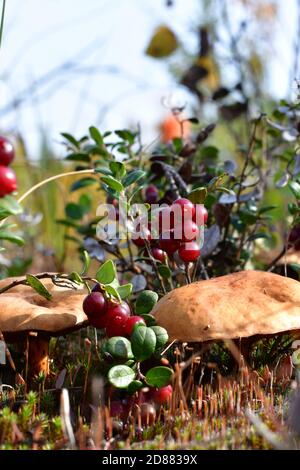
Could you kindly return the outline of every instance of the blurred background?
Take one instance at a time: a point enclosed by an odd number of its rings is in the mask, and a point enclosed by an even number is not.
[[[184,108],[185,115],[197,117],[203,127],[212,122],[220,123],[210,142],[221,150],[224,159],[235,154],[237,145],[247,145],[249,119],[262,111],[267,113],[276,101],[296,97],[300,53],[300,0],[141,0],[26,0],[8,0],[6,4],[5,23],[0,56],[0,133],[11,138],[16,146],[17,156],[13,167],[17,174],[20,194],[42,179],[71,167],[62,161],[66,150],[61,144],[60,132],[68,132],[80,138],[92,124],[103,131],[141,126],[142,143],[150,143],[155,139],[166,141],[173,125],[168,122],[173,107]],[[26,201],[26,212],[21,221],[28,237],[26,248],[14,253],[13,263],[2,256],[1,261],[8,275],[22,274],[28,265],[33,270],[65,268],[64,262],[69,248],[65,238],[65,227],[58,225],[55,220],[63,216],[65,202],[71,199],[68,190],[72,180],[49,184]],[[37,253],[32,261],[32,249]]]

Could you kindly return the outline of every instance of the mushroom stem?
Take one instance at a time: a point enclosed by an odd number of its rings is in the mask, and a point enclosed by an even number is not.
[[[29,334],[28,339],[29,348],[28,346],[28,376],[27,378],[30,385],[32,385],[33,379],[41,373],[43,373],[46,378],[49,373],[49,339],[39,335],[35,336]]]

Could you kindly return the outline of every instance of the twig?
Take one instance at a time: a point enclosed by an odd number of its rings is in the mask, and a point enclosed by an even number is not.
[[[245,414],[249,420],[253,425],[261,436],[276,449],[279,450],[287,450],[293,448],[285,442],[281,442],[279,435],[278,435],[269,429],[263,421],[259,418],[259,416],[254,413],[249,409],[245,410]]]

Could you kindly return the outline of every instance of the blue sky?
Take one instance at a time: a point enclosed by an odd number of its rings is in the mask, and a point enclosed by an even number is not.
[[[39,93],[34,88],[26,102],[12,111],[0,115],[0,131],[21,130],[25,137],[31,158],[38,158],[39,129],[46,129],[50,139],[58,151],[59,132],[67,131],[82,135],[91,124],[99,125],[102,129],[124,127],[141,121],[145,141],[155,136],[155,127],[166,111],[161,104],[162,97],[178,90],[168,70],[167,64],[145,56],[144,51],[152,32],[157,25],[167,22],[192,51],[196,44],[192,28],[196,27],[200,14],[200,0],[176,0],[173,8],[166,8],[163,0],[7,0],[6,20],[2,49],[0,55],[0,110],[4,108],[31,83],[58,67],[62,63],[78,57],[79,67],[85,71],[71,75],[67,72],[59,74],[53,73],[54,78],[39,87]],[[279,22],[277,23],[273,53],[268,59],[272,62],[269,89],[278,97],[285,96],[288,88],[286,68],[291,62],[291,47],[296,31],[296,0],[278,0],[280,8]],[[184,90],[180,89],[181,93],[189,103],[193,100]],[[235,9],[231,16],[237,15]]]

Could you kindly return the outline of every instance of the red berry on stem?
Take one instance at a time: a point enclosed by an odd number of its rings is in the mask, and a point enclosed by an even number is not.
[[[0,137],[0,165],[2,165],[7,166],[11,164],[14,158],[15,154],[13,145],[8,139],[4,137]]]
[[[173,389],[171,385],[167,385],[167,386],[157,389],[151,390],[151,397],[154,402],[159,405],[161,405],[169,403],[171,399],[173,391]]]
[[[106,324],[107,307],[107,303],[105,298],[101,292],[93,292],[86,296],[83,302],[83,309],[88,318],[90,323],[96,328],[100,329],[105,328]]]
[[[106,318],[106,333],[108,337],[121,336],[125,336],[125,325],[130,315],[130,310],[128,305],[124,302],[121,304],[110,302],[108,304]]]
[[[151,250],[154,258],[162,263],[164,263],[166,254],[166,252],[165,252],[159,248],[155,247]]]
[[[192,242],[188,242],[181,245],[178,251],[179,256],[185,263],[192,262],[196,261],[200,255],[201,254],[199,246],[197,242],[193,241]]]
[[[147,228],[143,228],[141,236],[140,236],[136,238],[132,238],[133,243],[138,247],[144,247],[145,245],[145,239],[149,241],[151,240],[151,231]],[[137,230],[139,230],[138,227]]]
[[[16,176],[13,170],[6,166],[0,165],[0,197],[3,197],[17,190],[17,183]]]
[[[179,205],[181,208],[183,216],[188,215],[190,215],[192,218],[195,214],[195,207],[193,203],[189,200],[185,198],[180,198],[176,200],[175,200],[173,204],[174,205]]]
[[[186,241],[191,241],[196,239],[199,235],[199,231],[198,227],[195,222],[192,221],[192,220],[188,220],[185,222],[184,223],[182,231],[182,240],[188,242]]]
[[[146,189],[145,191],[146,201],[149,204],[155,204],[157,201],[159,193],[158,190],[155,185],[149,185]]]
[[[193,217],[193,221],[197,223],[198,225],[205,224],[207,223],[208,217],[208,212],[206,208],[201,204],[196,204],[195,207],[195,213]]]
[[[165,251],[168,255],[172,255],[175,251],[177,251],[180,245],[180,240],[175,240],[174,237],[174,231],[167,231],[169,232],[164,232],[162,233],[159,241],[159,245],[161,249]]]
[[[147,325],[146,324],[143,318],[139,316],[132,316],[127,319],[127,320],[124,327],[124,335],[127,336],[131,336],[132,333],[136,325],[140,324],[145,325]]]

